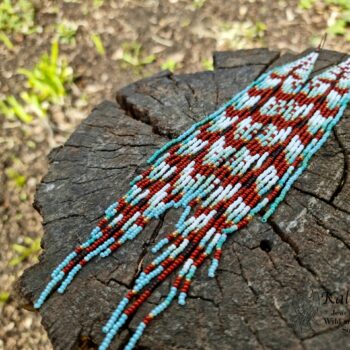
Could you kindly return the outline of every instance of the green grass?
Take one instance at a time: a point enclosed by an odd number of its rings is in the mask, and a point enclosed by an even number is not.
[[[0,292],[0,304],[3,304],[7,302],[10,298],[10,293],[8,292]]]
[[[161,69],[164,70],[168,70],[172,72],[173,72],[177,69],[178,65],[178,64],[175,60],[170,58],[171,59],[166,60],[163,64],[162,62]]]
[[[298,7],[304,10],[308,10],[312,8],[316,2],[318,0],[299,0]]]
[[[155,55],[147,55],[145,54],[141,44],[137,42],[133,42],[129,43],[124,43],[122,46],[123,51],[121,61],[127,66],[132,66],[135,68],[141,68],[154,62],[156,59]]]
[[[15,183],[17,187],[23,187],[26,183],[27,180],[25,175],[20,174],[18,171],[12,168],[7,168],[5,171],[6,176]]]
[[[24,123],[30,123],[36,117],[45,117],[50,107],[59,104],[63,104],[63,100],[67,93],[67,87],[73,82],[73,71],[64,59],[59,57],[59,46],[56,40],[52,44],[50,53],[44,53],[36,64],[33,69],[19,69],[18,73],[26,77],[25,89],[19,94],[21,98],[17,98],[11,95],[5,97],[0,100],[0,112],[8,119],[17,119]]]
[[[38,96],[41,101],[46,101],[50,103],[63,103],[63,98],[66,94],[65,84],[72,82],[73,74],[72,68],[68,66],[67,62],[63,59],[59,59],[59,46],[57,41],[53,41],[51,48],[51,52],[48,54],[46,53],[42,55],[38,62],[32,70],[26,69],[19,69],[18,72],[27,78],[27,85],[30,90]]]
[[[206,1],[207,0],[192,0],[192,8],[195,9],[199,9],[203,7]]]
[[[24,237],[23,240],[24,240],[24,244],[23,245],[19,244],[13,244],[12,246],[12,250],[16,253],[16,257],[10,260],[9,265],[12,266],[17,266],[23,261],[29,258],[36,258],[38,255],[41,249],[40,244],[40,238],[33,239],[29,237]]]
[[[350,0],[324,0],[325,4],[330,6],[334,8],[338,13],[337,17],[334,23],[329,26],[327,30],[329,34],[336,36],[345,36],[346,40],[350,41],[350,33],[349,29],[350,23]]]
[[[336,35],[345,36],[347,32],[347,29],[348,23],[345,19],[341,18],[339,19],[338,19],[330,26],[329,27],[327,31],[329,34]]]
[[[12,42],[8,36],[4,32],[0,32],[0,41],[10,50],[11,50],[15,47],[14,46]]]
[[[96,50],[99,55],[104,56],[105,54],[105,48],[102,41],[100,36],[97,34],[92,34],[91,37],[91,39],[94,45]]]
[[[339,6],[346,10],[349,10],[350,8],[350,2],[347,0],[325,0],[326,5],[327,4]]]
[[[201,66],[202,64],[203,69],[210,71],[214,70],[213,60],[211,59],[205,59],[203,60]]]
[[[0,32],[4,33],[9,34],[19,33],[24,35],[28,35],[38,31],[39,29],[35,24],[35,9],[31,1],[27,0],[0,0]]]
[[[214,29],[216,30],[215,38],[221,48],[226,49],[239,49],[251,46],[256,43],[262,44],[267,28],[266,24],[258,21],[254,23],[247,21],[239,22],[220,23],[218,27]]]
[[[334,21],[328,26],[327,31],[330,35],[335,36],[343,36],[348,41],[350,41],[350,0],[325,0],[321,1],[313,0],[299,0],[299,8],[312,11],[315,4],[317,3],[324,6],[328,11],[335,12],[336,16]]]
[[[26,111],[27,108],[19,101],[13,96],[6,96],[0,100],[0,113],[2,113],[5,118],[12,120],[16,118],[22,122],[27,124],[31,122],[33,120],[33,116]]]
[[[63,44],[75,44],[76,42],[75,38],[76,36],[78,26],[75,23],[67,21],[63,21],[57,25],[57,34],[59,42]]]
[[[99,7],[103,6],[104,2],[104,0],[93,0],[93,5],[95,8],[99,8]]]

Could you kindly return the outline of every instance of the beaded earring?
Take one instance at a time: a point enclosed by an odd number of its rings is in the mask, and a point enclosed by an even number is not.
[[[268,220],[296,179],[306,167],[312,156],[327,139],[332,129],[343,113],[349,98],[349,60],[324,72],[305,85],[318,54],[312,53],[303,58],[265,73],[216,112],[196,124],[179,137],[165,145],[149,159],[150,168],[135,178],[128,193],[107,209],[104,217],[91,233],[90,239],[78,247],[53,271],[51,280],[34,305],[38,309],[58,284],[57,292],[63,293],[80,269],[96,256],[106,257],[127,241],[136,238],[148,222],[172,207],[183,207],[184,211],[176,226],[176,230],[153,247],[152,252],[163,250],[140,274],[133,287],[122,300],[103,329],[106,335],[99,349],[106,350],[115,335],[159,285],[175,270],[179,271],[167,297],[144,318],[124,349],[131,350],[134,346],[151,320],[164,311],[178,294],[179,304],[184,304],[194,274],[207,257],[213,257],[208,275],[214,277],[222,252],[222,247],[229,235],[248,224],[255,214],[268,207],[262,220]]]

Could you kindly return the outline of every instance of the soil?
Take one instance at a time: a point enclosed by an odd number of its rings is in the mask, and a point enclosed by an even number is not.
[[[209,0],[205,1],[173,0],[164,1],[150,0],[138,0],[102,1],[102,6],[96,7],[97,1],[44,1],[32,0],[36,9],[35,22],[43,31],[26,36],[14,34],[10,36],[15,48],[9,51],[0,43],[0,95],[19,94],[23,89],[24,79],[17,72],[19,68],[31,68],[43,53],[49,51],[51,43],[56,34],[56,26],[63,21],[75,22],[78,26],[74,44],[60,44],[60,53],[74,70],[75,82],[70,89],[63,105],[53,108],[46,119],[38,119],[27,125],[0,117],[0,247],[0,292],[10,292],[10,299],[0,305],[0,349],[52,349],[40,322],[39,315],[20,309],[11,296],[11,286],[24,269],[33,264],[34,256],[15,266],[9,265],[9,261],[17,255],[11,245],[23,243],[24,237],[38,238],[42,235],[41,217],[32,207],[36,186],[47,170],[47,154],[52,148],[61,145],[80,122],[96,104],[106,99],[114,100],[117,89],[131,82],[159,71],[164,63],[170,60],[177,62],[175,73],[193,72],[206,69],[204,62],[211,60],[213,51],[257,47],[299,52],[319,41],[325,30],[333,9],[318,3],[309,11],[299,9],[297,0],[284,1],[256,0]],[[137,42],[142,45],[143,57],[153,54],[157,58],[153,63],[138,67],[127,66],[123,60],[123,44]],[[350,43],[341,37],[328,37],[326,48],[342,51],[350,49]],[[25,184],[21,188],[5,175],[8,168],[12,168],[25,177]],[[267,30],[254,36],[244,30],[247,22],[264,24]],[[106,55],[99,55],[91,40],[92,33],[98,33],[105,47]]]

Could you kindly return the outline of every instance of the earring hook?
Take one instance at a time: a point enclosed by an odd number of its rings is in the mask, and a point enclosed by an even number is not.
[[[327,39],[327,35],[329,34],[325,33],[323,34],[325,35],[323,35],[319,44],[317,48],[317,51],[319,51],[323,48],[325,44]]]

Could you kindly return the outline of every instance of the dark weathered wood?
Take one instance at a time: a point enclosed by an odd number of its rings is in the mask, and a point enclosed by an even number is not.
[[[140,349],[350,349],[350,338],[341,325],[325,325],[323,317],[332,312],[330,304],[319,305],[309,296],[312,291],[318,295],[325,291],[345,292],[349,287],[350,255],[350,182],[348,176],[348,153],[350,149],[350,121],[348,112],[337,127],[335,133],[314,159],[310,167],[296,184],[269,223],[263,224],[257,219],[241,232],[237,233],[226,245],[217,278],[209,280],[204,267],[197,275],[186,307],[181,307],[175,303],[160,319],[152,324],[140,341]],[[145,159],[169,138],[179,134],[195,121],[212,111],[271,66],[293,59],[293,54],[280,57],[279,53],[261,49],[214,54],[215,67],[213,72],[177,75],[166,72],[131,84],[118,92],[117,102],[102,102],[71,136],[64,146],[51,152],[49,170],[38,190],[35,204],[42,216],[45,232],[40,262],[25,272],[18,285],[19,294],[30,305],[48,280],[49,273],[78,242],[84,240],[106,206],[126,192],[130,180],[145,167]],[[139,267],[150,259],[149,246],[173,228],[179,213],[171,209],[160,222],[152,222],[139,239],[127,245],[107,259],[100,259],[89,265],[80,273],[64,295],[53,294],[39,312],[55,349],[95,348],[102,338],[101,327],[139,271]],[[323,50],[316,71],[343,60],[345,55]],[[136,318],[113,344],[113,349],[119,349],[137,323]],[[168,290],[165,286],[158,290],[144,307],[143,312],[161,299]],[[317,310],[309,325],[303,323],[301,316],[313,314]],[[348,318],[348,305],[336,305],[337,310],[345,311],[344,320]]]

